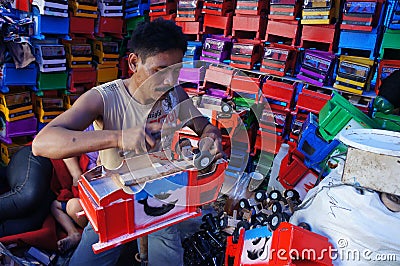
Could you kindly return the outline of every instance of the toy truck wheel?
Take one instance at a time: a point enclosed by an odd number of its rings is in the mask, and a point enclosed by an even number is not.
[[[269,194],[269,199],[278,201],[282,199],[282,195],[280,191],[276,190],[272,190]]]
[[[298,191],[297,191],[293,189],[288,189],[284,191],[284,197],[287,198],[291,199],[292,201],[296,201],[300,199],[300,195],[299,195]]]
[[[250,228],[250,224],[246,221],[239,221],[241,222],[237,222],[239,223],[237,224],[232,236],[233,236],[233,240],[232,238],[233,243],[237,243],[239,238],[240,230],[241,228],[245,228],[243,229],[248,230]]]
[[[199,169],[203,169],[210,165],[212,163],[213,159],[213,157],[210,152],[206,151],[202,151],[201,153],[196,154],[194,161],[194,163],[195,167]]]
[[[254,197],[257,202],[261,202],[265,200],[266,198],[266,191],[262,189],[260,189],[256,191]]]
[[[221,229],[225,229],[228,225],[228,215],[225,213],[223,213],[218,216],[219,218],[219,225]]]
[[[275,213],[281,213],[282,211],[282,205],[278,202],[274,202],[271,207],[272,212]]]
[[[269,216],[269,220],[268,222],[269,226],[272,231],[276,230],[279,225],[284,219],[283,220],[283,215],[280,213],[276,213]]]
[[[222,104],[221,102],[221,111],[224,113],[228,114],[232,113],[232,109],[233,110],[231,105],[227,103],[223,102]]]
[[[241,199],[239,202],[239,207],[242,209],[250,209],[251,206],[250,205],[247,199]]]

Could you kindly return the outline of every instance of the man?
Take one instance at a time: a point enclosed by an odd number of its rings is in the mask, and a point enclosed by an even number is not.
[[[166,123],[168,128],[174,128],[178,120],[183,121],[201,137],[214,140],[213,151],[218,159],[222,154],[221,136],[218,129],[210,124],[206,118],[202,116],[189,99],[186,93],[179,87],[174,87],[179,73],[179,66],[187,47],[187,43],[181,29],[172,22],[161,19],[139,25],[132,35],[128,64],[133,73],[131,78],[123,80],[116,80],[94,88],[81,95],[71,108],[56,118],[40,131],[33,143],[33,154],[51,158],[66,158],[79,155],[83,153],[99,150],[101,164],[110,169],[117,168],[123,160],[122,154],[141,154],[155,150],[160,149],[160,138],[155,134],[161,130],[162,123]],[[149,265],[181,265],[183,252],[180,242],[179,234],[175,226],[173,226],[149,235]],[[95,255],[90,246],[99,240],[90,225],[85,228],[82,239],[70,261],[70,265],[115,265],[123,246]],[[88,132],[82,131],[93,122],[96,131]],[[172,135],[161,131],[161,135]]]

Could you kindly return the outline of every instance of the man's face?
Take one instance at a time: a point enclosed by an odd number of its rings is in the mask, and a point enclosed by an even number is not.
[[[144,64],[139,57],[136,66],[136,72],[133,77],[133,81],[138,89],[135,93],[135,98],[140,98],[141,100],[150,101],[158,100],[165,92],[171,89],[177,82],[181,65],[183,55],[182,51],[178,49],[175,49],[164,52],[158,54],[147,58]]]

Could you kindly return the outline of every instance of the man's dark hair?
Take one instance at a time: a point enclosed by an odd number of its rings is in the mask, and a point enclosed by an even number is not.
[[[148,57],[170,50],[175,49],[182,50],[183,54],[187,51],[187,41],[185,36],[182,31],[181,27],[177,26],[173,21],[158,18],[151,22],[143,22],[138,25],[132,34],[129,47],[131,52],[136,54],[144,63]]]

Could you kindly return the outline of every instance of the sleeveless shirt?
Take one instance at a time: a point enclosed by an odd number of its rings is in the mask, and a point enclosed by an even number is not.
[[[102,97],[104,105],[103,118],[103,128],[99,128],[98,123],[94,123],[95,130],[121,130],[136,127],[145,127],[146,123],[176,123],[179,111],[178,104],[178,97],[175,90],[171,90],[167,95],[157,102],[145,105],[138,102],[130,95],[122,80],[118,79],[98,86],[93,88],[99,92]],[[114,169],[120,166],[124,158],[119,155],[120,150],[116,148],[100,150],[99,154],[102,165],[109,169]],[[171,138],[165,142],[172,142],[172,136],[168,136]]]

